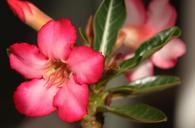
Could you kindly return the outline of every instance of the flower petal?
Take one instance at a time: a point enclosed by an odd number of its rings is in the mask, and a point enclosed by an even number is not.
[[[43,116],[47,115],[52,112],[56,109],[53,105],[53,99],[56,94],[58,90],[58,88],[54,86],[48,87],[46,85],[46,81],[45,81],[42,79],[35,79],[33,80],[28,82],[24,82],[19,85],[17,89],[14,93],[14,102],[17,110],[27,116]]]
[[[144,23],[146,19],[146,15],[143,1],[141,0],[125,0],[125,4],[127,9],[127,17],[126,24],[129,25],[140,25],[144,24]]]
[[[38,78],[42,77],[43,72],[45,64],[47,63],[47,58],[42,54],[41,54],[36,46],[25,43],[17,43],[11,46],[10,47],[10,54],[9,59],[10,57],[10,62],[11,68],[22,74],[25,77],[30,79],[31,78]]]
[[[176,21],[176,12],[175,8],[174,8],[170,5],[169,0],[154,0],[150,3],[148,11],[148,21],[147,26],[148,24],[149,28],[153,29],[154,32],[158,32],[163,30],[174,25]]]
[[[84,84],[82,85],[77,84],[72,77],[68,82],[67,80],[67,84],[64,84],[64,85],[59,91],[55,97],[54,101],[54,105],[58,108],[58,115],[63,121],[68,122],[72,122],[77,121],[83,118],[86,113],[87,113],[88,97],[89,97],[88,86]]]
[[[135,69],[127,72],[126,73],[125,75],[128,80],[129,81],[131,81],[129,82],[145,77],[154,75],[153,74],[153,65],[151,61],[146,61],[140,65]]]
[[[76,39],[76,31],[74,27],[70,21],[66,19],[61,19],[57,21],[50,21],[45,25],[42,27],[38,33],[38,45],[41,51],[47,56],[52,59],[64,61],[67,57],[69,54],[72,47],[75,43]]]
[[[67,62],[70,67],[70,68],[74,75],[75,80],[79,83],[82,84],[91,84],[96,82],[100,79],[103,72],[104,64],[104,58],[102,54],[98,52],[97,52],[90,48],[85,46],[79,46],[81,47],[74,48],[71,53],[68,59],[67,58]]]
[[[178,38],[171,40],[168,44],[159,51],[152,56],[152,61],[157,67],[165,69],[174,67],[176,64],[177,59],[183,55],[184,55],[186,51],[186,47],[183,41]]]

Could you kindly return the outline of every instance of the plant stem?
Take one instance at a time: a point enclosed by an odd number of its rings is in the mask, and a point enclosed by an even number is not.
[[[103,128],[104,117],[103,117],[102,113],[99,113],[94,116],[89,116],[86,118],[82,120],[81,124],[82,128]]]
[[[88,115],[85,116],[81,123],[82,128],[102,128],[103,126],[104,120],[103,111],[101,110],[101,106],[104,106],[105,102],[105,99],[107,95],[107,93],[103,93],[98,91],[93,91],[90,93],[90,97],[88,107]]]

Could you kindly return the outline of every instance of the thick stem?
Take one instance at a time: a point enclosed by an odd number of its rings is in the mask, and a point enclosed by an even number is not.
[[[89,116],[82,120],[81,124],[82,128],[103,128],[103,126],[104,118],[102,113],[97,113],[97,114],[93,116]]]
[[[103,111],[101,111],[101,105],[102,107],[105,103],[105,98],[106,94],[102,93],[101,94],[98,90],[97,92],[95,91],[96,92],[91,92],[90,94],[90,98],[88,108],[88,115],[85,116],[81,123],[82,128],[102,128],[103,126],[104,120]]]

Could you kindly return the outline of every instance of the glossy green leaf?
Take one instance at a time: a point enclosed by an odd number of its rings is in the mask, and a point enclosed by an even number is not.
[[[178,27],[174,26],[174,27],[169,28],[157,34],[157,35],[143,43],[136,51],[134,57],[121,63],[120,65],[119,72],[120,74],[130,69],[135,67],[139,64],[144,60],[148,58],[153,54],[159,50],[169,42],[167,41],[169,41],[174,38],[180,36],[181,32],[181,31]]]
[[[105,56],[109,56],[109,54],[111,54],[113,46],[114,46],[117,36],[117,34],[119,30],[123,24],[126,17],[126,12],[124,0],[103,0],[98,9],[95,15],[94,20],[93,28],[94,32],[94,49],[95,49],[101,52]]]
[[[163,112],[158,109],[145,104],[135,104],[133,105],[125,106],[109,107],[104,107],[105,111],[120,115],[121,116],[125,117],[131,120],[132,121],[140,122],[145,123],[158,123],[167,121],[167,117],[166,116]]]
[[[127,85],[123,86],[120,86],[108,89],[108,90],[110,93],[114,93],[113,95],[114,97],[114,94],[121,96],[125,95],[124,96],[132,94],[140,94],[154,92],[164,90],[174,86],[181,83],[181,81],[179,77],[171,76],[150,76],[152,77],[147,77],[137,80],[136,80],[132,82]]]

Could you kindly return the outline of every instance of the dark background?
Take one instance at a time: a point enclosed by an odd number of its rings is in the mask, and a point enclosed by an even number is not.
[[[16,42],[27,42],[36,43],[36,31],[35,31],[26,25],[21,22],[17,17],[15,17],[4,0],[1,0],[0,5],[0,128],[15,128],[26,118],[18,113],[15,109],[12,99],[12,95],[16,87],[24,80],[21,76],[10,69],[9,65],[9,61],[6,50],[10,45]],[[30,0],[32,2],[47,14],[55,19],[60,19],[58,18],[65,17],[71,19],[74,24],[78,27],[84,27],[88,17],[95,12],[99,2],[99,0],[39,0]],[[134,124],[134,127],[145,128],[173,128],[174,119],[175,95],[177,91],[177,87],[166,91],[149,95],[137,99],[138,101],[142,101],[151,105],[155,106],[159,108],[166,113],[169,119],[168,122],[159,124]],[[180,0],[171,0],[172,4],[176,7],[178,14],[178,25],[180,25]],[[157,75],[158,73],[169,74],[177,74],[177,67],[169,71],[163,71],[157,70]]]

